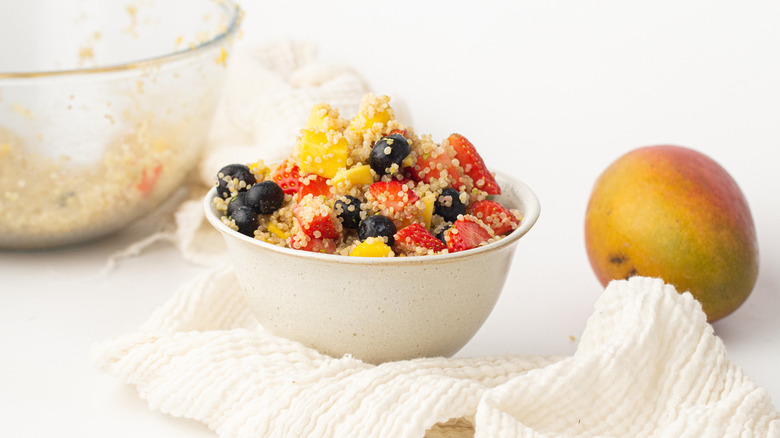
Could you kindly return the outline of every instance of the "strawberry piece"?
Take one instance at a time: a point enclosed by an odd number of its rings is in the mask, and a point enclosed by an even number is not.
[[[141,180],[136,184],[136,188],[140,191],[143,196],[147,196],[151,192],[155,185],[157,180],[159,177],[162,170],[162,165],[163,164],[159,163],[150,169],[151,168],[144,168],[142,172]]]
[[[387,135],[398,134],[406,138],[408,138],[407,135],[407,130],[405,129],[393,129],[395,130],[391,130]]]
[[[329,197],[332,195],[331,188],[327,182],[329,179],[315,174],[311,174],[300,178],[300,185],[298,189],[299,199],[301,199],[308,194],[311,194],[316,197],[321,196]]]
[[[294,194],[298,192],[300,185],[300,172],[298,166],[294,164],[290,164],[286,159],[271,175],[274,182],[276,182],[282,189],[285,194]]]
[[[518,219],[506,208],[498,202],[490,200],[482,200],[472,204],[469,209],[470,214],[480,219],[483,223],[492,228],[496,235],[503,235],[515,229],[519,224]]]
[[[460,134],[451,134],[446,141],[453,147],[460,165],[463,169],[465,174],[472,178],[475,187],[488,193],[494,195],[500,194],[501,190],[495,179],[485,165],[483,160],[476,150],[472,143]]]
[[[382,214],[389,217],[398,217],[403,213],[407,206],[415,203],[419,200],[419,196],[401,182],[396,180],[390,181],[381,181],[373,183],[369,187],[369,191],[378,204]]]
[[[455,221],[450,229],[446,231],[445,236],[447,243],[447,247],[450,252],[455,252],[462,251],[478,247],[481,243],[486,241],[493,237],[490,232],[488,227],[484,225],[474,217],[467,215]]]
[[[416,186],[416,181],[415,181],[410,177],[408,175],[404,174],[398,175],[399,174],[392,176],[392,179],[397,181],[404,185],[409,185],[410,182],[412,187]]]
[[[418,248],[423,248],[430,249],[434,251],[440,251],[445,249],[446,245],[438,239],[429,231],[425,227],[418,223],[414,223],[405,227],[397,232],[394,237],[395,245],[403,251],[409,253],[413,253]]]
[[[338,229],[330,213],[330,207],[323,203],[322,198],[304,198],[293,209],[293,215],[297,220],[302,232],[308,236],[318,239],[334,239],[339,238],[340,234]]]
[[[331,239],[314,238],[304,234],[305,233],[299,233],[292,236],[288,239],[288,245],[294,249],[313,252],[334,254],[337,246],[335,240]]]
[[[458,189],[463,184],[460,178],[460,172],[447,154],[444,149],[438,149],[432,153],[419,155],[415,164],[410,171],[411,178],[415,181],[429,184],[433,181],[440,179],[444,170],[446,170],[450,184],[447,184]]]

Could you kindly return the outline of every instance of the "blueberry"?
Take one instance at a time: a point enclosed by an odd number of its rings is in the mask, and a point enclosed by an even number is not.
[[[254,237],[254,231],[259,227],[259,221],[257,215],[251,207],[243,206],[236,209],[230,217],[230,219],[234,220],[239,232],[250,237]]]
[[[245,204],[254,210],[257,214],[261,214],[265,215],[270,214],[277,210],[282,206],[284,199],[284,193],[282,188],[275,182],[269,180],[253,185],[247,192],[245,200]]]
[[[361,219],[360,215],[361,211],[361,201],[353,196],[345,195],[338,199],[335,204],[335,209],[337,216],[341,221],[344,228],[351,229],[357,229]]]
[[[369,156],[369,165],[379,176],[391,173],[392,164],[396,164],[400,170],[402,161],[409,155],[411,148],[406,138],[399,134],[392,134],[383,137],[375,143]]]
[[[436,238],[446,244],[447,243],[445,235],[446,231],[450,228],[451,228],[451,225],[447,224],[439,233],[436,234]]]
[[[245,205],[246,191],[241,191],[231,198],[227,206],[227,216],[230,217],[236,209]]]
[[[460,201],[460,193],[456,190],[452,188],[445,188],[437,198],[434,204],[434,213],[442,217],[446,221],[453,222],[457,219],[458,215],[465,214],[466,209],[465,204]]]
[[[226,198],[230,196],[230,190],[227,182],[224,178],[237,179],[246,183],[243,188],[237,188],[237,191],[245,191],[246,187],[256,183],[256,180],[249,167],[243,164],[231,164],[221,168],[217,175],[217,191],[222,198]]]
[[[360,222],[358,229],[358,236],[361,241],[365,240],[369,237],[387,237],[386,243],[391,247],[394,243],[394,236],[397,230],[392,220],[382,215],[379,214],[370,216]]]

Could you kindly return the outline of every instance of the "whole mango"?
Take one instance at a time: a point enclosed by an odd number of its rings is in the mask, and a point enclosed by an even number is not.
[[[635,149],[617,159],[596,180],[588,203],[585,220],[585,244],[590,263],[600,282],[605,286],[611,279],[623,279],[636,275],[660,278],[676,287],[679,292],[689,291],[701,304],[710,322],[720,319],[737,309],[747,298],[753,289],[758,272],[758,249],[754,223],[745,197],[733,178],[716,162],[704,154],[684,147],[662,145]]]

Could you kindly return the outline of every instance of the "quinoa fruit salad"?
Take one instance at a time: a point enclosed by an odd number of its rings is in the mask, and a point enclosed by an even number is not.
[[[267,164],[260,160],[252,163],[227,165],[218,172],[216,180],[217,194],[213,201],[225,224],[238,232],[262,241],[292,249],[350,256],[375,257],[421,256],[464,251],[491,243],[516,229],[522,218],[519,210],[505,207],[491,197],[501,194],[501,189],[472,143],[460,134],[453,134],[439,143],[434,142],[430,135],[418,135],[395,119],[389,97],[367,94],[362,100],[357,114],[352,120],[341,118],[337,109],[320,103],[313,107],[290,155],[280,164]]]

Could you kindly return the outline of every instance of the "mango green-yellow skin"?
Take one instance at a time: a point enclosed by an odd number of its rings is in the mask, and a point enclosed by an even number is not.
[[[676,146],[650,146],[631,151],[612,163],[596,181],[587,208],[585,222],[585,243],[590,262],[600,282],[605,286],[611,279],[623,279],[636,275],[660,278],[676,287],[679,292],[689,291],[700,301],[710,323],[731,313],[743,303],[753,289],[758,272],[758,251],[754,224],[747,202],[733,178],[711,158],[693,150]]]

